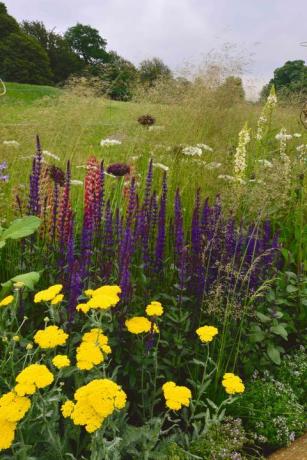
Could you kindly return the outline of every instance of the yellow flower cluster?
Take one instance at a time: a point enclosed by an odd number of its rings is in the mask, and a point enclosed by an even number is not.
[[[179,410],[184,406],[188,407],[192,396],[190,389],[184,386],[177,386],[174,382],[170,381],[164,384],[162,388],[166,402],[167,407],[172,410]]]
[[[86,385],[78,389],[74,394],[75,404],[71,401],[67,401],[62,405],[61,410],[64,417],[70,417],[75,425],[84,425],[87,432],[91,433],[100,428],[105,419],[113,413],[117,409],[124,409],[126,402],[126,395],[119,385],[108,379],[95,379]]]
[[[201,341],[201,342],[205,343],[210,342],[212,341],[214,336],[218,334],[218,330],[216,327],[212,326],[205,326],[207,325],[200,327],[196,330],[196,333],[199,337]]]
[[[0,426],[1,430],[0,441],[0,450],[9,448],[12,444],[15,437],[15,433],[17,422],[21,420],[29,409],[31,405],[31,402],[29,398],[17,395],[15,391],[10,391],[0,397]]]
[[[60,284],[55,284],[57,285],[50,286],[48,289],[37,292],[34,297],[34,302],[36,303],[53,301],[58,295],[62,289],[64,287]]]
[[[63,345],[67,342],[68,334],[66,333],[56,325],[51,325],[42,330],[37,331],[34,337],[34,342],[38,344],[43,349],[53,348],[59,345]]]
[[[52,360],[53,365],[59,369],[66,367],[68,367],[70,364],[70,360],[67,355],[63,355],[57,354]]]
[[[64,295],[63,294],[59,294],[55,296],[51,302],[51,305],[56,305],[62,302],[64,297]]]
[[[85,333],[82,338],[82,342],[77,349],[77,353],[76,357],[77,361],[77,367],[81,370],[88,370],[93,369],[94,365],[98,365],[104,361],[106,355],[111,353],[111,349],[108,343],[108,337],[104,335],[102,329],[98,328],[94,328],[89,332]]]
[[[106,310],[117,305],[120,300],[119,294],[121,293],[121,287],[114,285],[107,285],[99,288],[95,290],[90,289],[85,291],[85,295],[90,298],[89,302],[80,304],[76,306],[77,311],[81,311],[86,314],[91,309],[99,309]]]
[[[49,385],[53,382],[54,378],[53,374],[49,370],[45,365],[39,364],[31,364],[25,368],[17,375],[16,380],[17,384],[14,389],[17,395],[21,396],[30,395],[34,394],[37,389],[43,388]]]
[[[132,318],[125,321],[125,324],[129,332],[133,333],[134,334],[138,334],[150,332],[150,331],[158,333],[159,331],[157,325],[148,320],[146,317],[138,316]]]
[[[163,314],[163,310],[164,311],[161,303],[157,301],[152,301],[146,308],[146,314],[149,316],[160,316]]]
[[[232,395],[238,393],[243,393],[245,389],[245,387],[240,377],[232,373],[225,373],[223,377],[222,385],[224,386],[225,390],[227,393]]]
[[[13,302],[14,298],[14,296],[12,295],[10,295],[6,297],[1,301],[0,302],[0,307],[2,307],[7,306]]]

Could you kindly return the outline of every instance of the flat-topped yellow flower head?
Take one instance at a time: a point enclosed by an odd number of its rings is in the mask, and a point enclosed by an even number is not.
[[[37,303],[43,302],[47,302],[51,301],[56,298],[56,297],[61,291],[63,287],[61,284],[55,284],[57,285],[50,286],[48,289],[37,292],[34,297],[34,302]]]
[[[38,344],[42,349],[54,348],[59,345],[65,345],[68,338],[68,334],[66,333],[56,325],[51,325],[42,330],[37,331],[34,337],[34,342]]]
[[[164,311],[161,303],[157,301],[152,301],[146,308],[146,314],[149,316],[162,316]]]
[[[134,334],[139,334],[143,333],[154,332],[158,333],[159,331],[158,327],[153,323],[150,321],[145,317],[141,316],[137,316],[130,319],[127,319],[125,322],[126,328],[127,326],[128,331]]]
[[[225,389],[226,392],[231,395],[243,393],[245,391],[245,387],[240,377],[232,373],[225,373],[223,377],[223,379],[222,384]]]
[[[162,388],[163,393],[166,401],[166,405],[169,409],[174,410],[179,410],[184,406],[188,407],[190,403],[190,400],[192,396],[190,389],[184,386],[176,386],[175,382],[169,381],[164,384]]]
[[[196,331],[196,333],[199,337],[201,341],[201,342],[206,343],[210,342],[213,340],[214,336],[218,334],[218,330],[217,328],[213,326],[209,326],[205,325],[206,326],[199,327]]]

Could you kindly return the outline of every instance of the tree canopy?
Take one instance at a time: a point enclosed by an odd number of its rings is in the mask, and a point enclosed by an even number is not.
[[[51,69],[53,74],[53,82],[58,83],[65,81],[71,74],[79,72],[83,69],[85,65],[76,53],[74,53],[65,39],[61,35],[56,33],[52,30],[48,31],[43,23],[39,21],[23,21],[21,25],[23,32],[37,40],[48,55]]]
[[[307,95],[307,67],[303,60],[295,60],[293,61],[288,61],[282,66],[274,70],[274,75],[268,84],[263,87],[261,94],[262,97],[267,97],[271,86],[274,85],[277,93],[280,96],[288,96],[293,94],[300,95],[304,97]]]
[[[97,29],[91,27],[91,26],[78,23],[77,25],[70,28],[66,32],[64,36],[67,42],[72,49],[84,60],[86,64],[94,64],[98,62],[103,62],[107,61],[108,54],[106,50],[107,41],[101,37]]]
[[[19,82],[30,83],[47,84],[52,81],[52,72],[50,66],[48,57],[46,53],[35,38],[30,37],[23,33],[16,20],[8,14],[4,4],[0,2],[0,77],[4,80]]]
[[[155,58],[143,60],[140,64],[139,69],[140,81],[145,84],[149,86],[153,86],[157,80],[168,79],[172,78],[172,73],[170,69],[160,58],[154,57]]]

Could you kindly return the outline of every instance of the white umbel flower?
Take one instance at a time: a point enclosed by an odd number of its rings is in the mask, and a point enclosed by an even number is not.
[[[6,146],[18,148],[20,145],[20,143],[14,140],[5,140],[4,142],[3,140],[3,145],[7,145]]]
[[[203,150],[212,152],[213,150],[214,149],[209,146],[205,144],[201,143],[197,144],[196,143],[196,147],[197,147]]]
[[[119,145],[123,142],[119,141],[120,140],[106,138],[101,140],[100,145],[102,147],[107,147],[117,145]]]
[[[203,153],[201,148],[196,146],[187,146],[182,149],[183,154],[190,156],[201,156],[202,154]]]

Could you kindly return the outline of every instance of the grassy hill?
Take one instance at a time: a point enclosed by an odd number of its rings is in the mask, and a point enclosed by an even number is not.
[[[5,83],[7,94],[0,99],[1,106],[4,102],[4,104],[22,104],[29,104],[38,99],[44,97],[54,97],[59,95],[61,91],[59,89],[49,86],[43,86],[27,84],[13,83],[7,82],[9,83]]]

